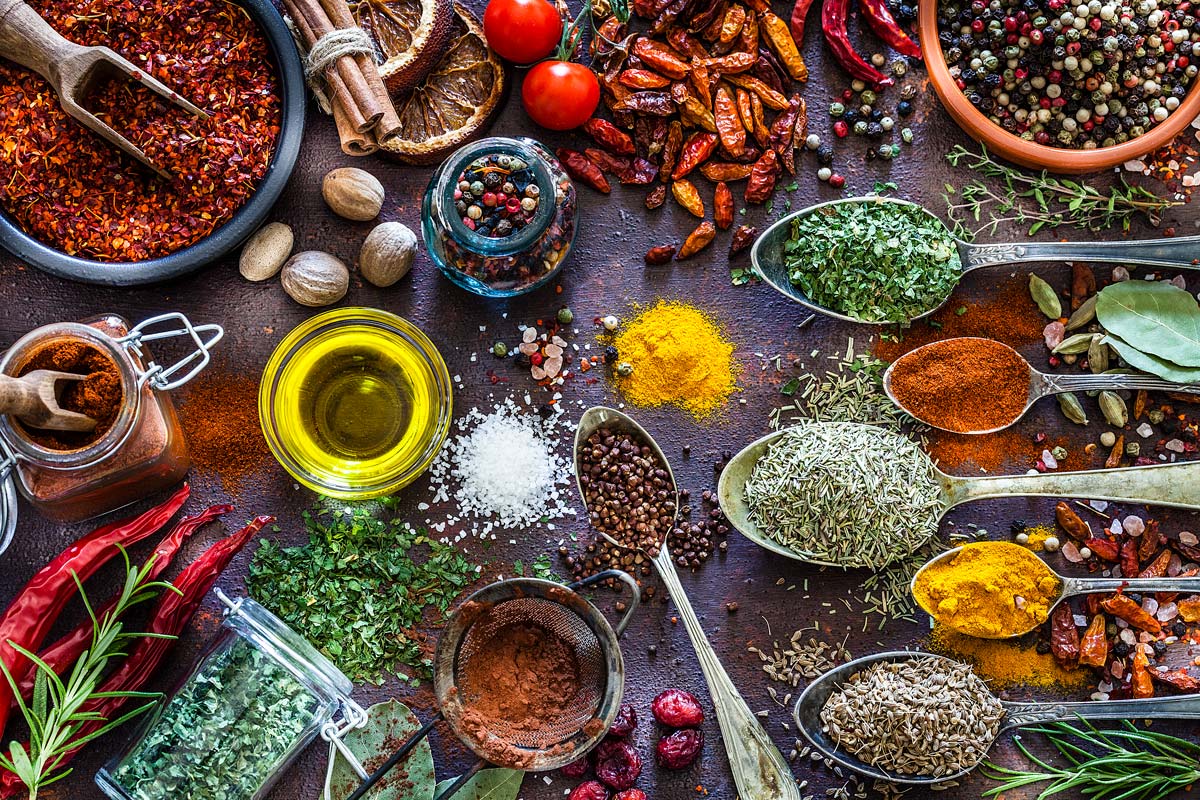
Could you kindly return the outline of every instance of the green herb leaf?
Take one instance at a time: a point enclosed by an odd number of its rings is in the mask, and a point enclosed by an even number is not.
[[[1121,357],[1133,367],[1144,372],[1156,375],[1166,380],[1182,383],[1200,382],[1200,368],[1180,366],[1174,363],[1150,354],[1144,353],[1113,334],[1108,332],[1103,342],[1113,347]]]
[[[368,709],[368,721],[365,727],[351,730],[345,737],[346,745],[359,759],[369,774],[380,767],[407,738],[421,727],[421,722],[409,708],[399,701],[394,700],[377,704]],[[371,800],[431,800],[435,795],[435,773],[431,747],[427,737],[419,742],[403,761],[366,796]],[[331,780],[331,796],[336,800],[348,797],[359,785],[361,780],[346,760],[337,754]]]
[[[781,386],[780,390],[780,394],[784,396],[790,397],[794,395],[800,386],[800,377],[793,377]]]
[[[457,792],[449,800],[516,800],[522,784],[525,772],[499,768],[483,769],[474,776]],[[448,779],[438,784],[435,790],[435,794],[447,789],[455,779]]]
[[[1096,307],[1097,318],[1104,329],[1138,350],[1184,367],[1200,367],[1200,305],[1190,293],[1171,284],[1157,281],[1130,280],[1111,284],[1100,291]]]

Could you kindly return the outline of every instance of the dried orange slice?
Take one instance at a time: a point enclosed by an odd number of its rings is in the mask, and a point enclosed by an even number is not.
[[[452,34],[451,27],[455,17],[450,0],[349,0],[348,4],[355,21],[375,43],[380,74],[390,91],[402,91],[410,89],[422,80],[443,54]]]
[[[480,22],[464,7],[456,3],[450,42],[441,58],[424,80],[410,91],[392,95],[402,126],[401,135],[381,145],[380,152],[411,164],[426,164],[435,162],[480,133],[492,120],[502,105],[508,81],[503,63],[487,45]]]

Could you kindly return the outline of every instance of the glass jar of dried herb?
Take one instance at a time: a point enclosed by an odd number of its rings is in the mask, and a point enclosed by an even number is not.
[[[16,522],[16,487],[41,514],[58,521],[76,521],[112,511],[180,481],[190,467],[186,447],[169,393],[195,376],[209,361],[208,352],[224,334],[219,325],[194,326],[180,313],[168,313],[148,319],[135,327],[117,315],[104,315],[82,322],[55,323],[35,329],[14,343],[0,359],[0,372],[15,378],[41,368],[83,375],[61,389],[60,406],[96,418],[97,426],[90,432],[64,432],[35,429],[11,415],[0,415],[0,553],[9,544]],[[194,349],[171,365],[158,364],[146,349],[148,342],[183,336]]]
[[[245,598],[233,601],[217,590],[227,608],[222,627],[189,675],[149,719],[133,743],[96,775],[96,784],[113,800],[255,800],[264,796],[298,754],[319,735],[348,755],[340,737],[352,728],[366,723],[366,712],[349,697],[353,687],[349,679],[302,637],[255,601]],[[350,763],[365,777],[358,760],[349,755]]]

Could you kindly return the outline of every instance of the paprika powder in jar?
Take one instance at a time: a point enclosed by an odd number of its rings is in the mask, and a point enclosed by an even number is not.
[[[134,327],[117,315],[106,315],[81,322],[54,323],[33,330],[13,344],[0,360],[0,372],[16,378],[36,369],[53,369],[87,376],[62,388],[61,406],[98,420],[93,432],[77,433],[34,429],[9,414],[0,418],[0,553],[10,543],[16,520],[14,484],[39,512],[55,521],[72,522],[110,512],[182,480],[190,465],[184,440],[169,392],[193,378],[210,361],[208,352],[224,334],[218,325],[193,325],[180,313],[168,313],[149,319]],[[146,349],[146,342],[186,336],[193,350],[172,365],[159,365]]]

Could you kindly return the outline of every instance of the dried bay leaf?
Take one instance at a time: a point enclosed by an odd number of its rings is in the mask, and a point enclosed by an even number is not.
[[[519,792],[525,773],[520,771],[500,768],[488,768],[480,771],[448,800],[515,800]],[[455,779],[448,779],[437,784],[436,792],[440,793],[451,785]]]
[[[1137,280],[1116,283],[1104,288],[1099,294],[1096,309],[1097,319],[1106,331],[1130,347],[1182,367],[1200,367],[1200,305],[1190,293],[1168,283]]]
[[[1113,347],[1122,358],[1132,366],[1141,371],[1156,375],[1164,379],[1181,383],[1200,382],[1200,368],[1194,367],[1185,367],[1139,350],[1110,332],[1105,336],[1105,343]]]
[[[377,704],[368,708],[368,721],[364,727],[350,730],[344,738],[346,745],[359,759],[369,774],[380,767],[407,738],[421,727],[421,722],[413,712],[401,702],[393,700]],[[435,773],[431,748],[427,737],[420,741],[401,763],[365,796],[370,800],[431,800],[435,795]],[[347,797],[360,785],[360,779],[340,753],[335,758],[330,784],[331,797],[336,800]]]

